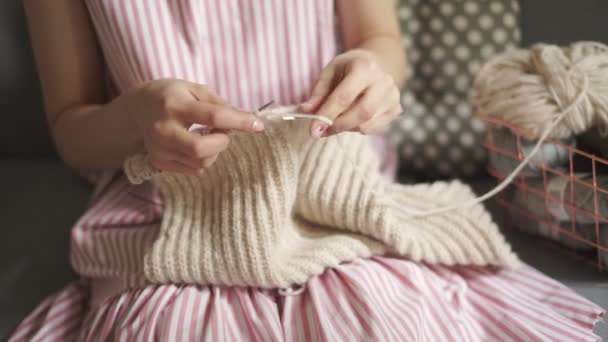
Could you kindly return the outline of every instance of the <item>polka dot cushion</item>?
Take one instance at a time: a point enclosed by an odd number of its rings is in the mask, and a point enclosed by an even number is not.
[[[410,64],[410,79],[401,97],[405,113],[393,123],[390,133],[391,140],[398,146],[401,158],[401,173],[403,177],[430,178],[471,176],[485,169],[486,154],[482,145],[485,131],[484,122],[472,117],[469,99],[473,77],[484,61],[494,54],[517,46],[520,38],[517,0],[400,0],[398,12],[403,32],[403,43],[407,51]]]

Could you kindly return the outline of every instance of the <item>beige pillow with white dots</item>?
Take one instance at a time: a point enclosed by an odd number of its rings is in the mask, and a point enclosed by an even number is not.
[[[407,50],[410,64],[410,80],[401,97],[405,112],[391,127],[391,139],[399,148],[402,175],[413,176],[418,178],[461,177],[471,176],[484,169],[486,155],[482,145],[486,127],[479,119],[471,117],[471,109],[469,98],[473,77],[484,61],[495,54],[516,47],[520,41],[518,0],[400,0],[398,12],[403,34],[403,43]]]

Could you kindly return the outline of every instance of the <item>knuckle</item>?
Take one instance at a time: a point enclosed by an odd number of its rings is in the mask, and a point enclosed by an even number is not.
[[[190,145],[190,152],[193,156],[197,158],[201,158],[205,156],[207,149],[205,145],[205,144],[199,142],[195,142],[191,144]]]
[[[155,140],[161,140],[166,138],[170,135],[167,128],[166,127],[165,123],[162,121],[158,121],[154,123],[153,123],[151,131],[152,138]]]
[[[372,129],[368,126],[362,126],[364,127],[360,127],[360,133],[366,135],[370,134],[372,133]]]
[[[168,116],[173,111],[174,107],[174,102],[171,95],[167,92],[163,92],[159,97],[159,106],[161,111],[163,115]]]
[[[208,114],[209,125],[216,126],[219,121],[219,119],[222,115],[223,114],[223,110],[219,109],[212,109]]]
[[[360,116],[362,119],[366,121],[372,119],[375,115],[375,113],[374,106],[368,103],[362,103],[360,107]]]
[[[354,97],[351,90],[343,90],[336,95],[336,101],[338,105],[345,107],[349,106],[352,102]]]
[[[360,59],[356,59],[353,63],[353,68],[355,69],[366,70],[372,70],[375,66],[375,64],[371,59],[367,58],[358,58]]]

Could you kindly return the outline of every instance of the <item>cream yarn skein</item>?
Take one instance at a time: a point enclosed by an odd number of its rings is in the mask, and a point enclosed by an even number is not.
[[[548,137],[558,139],[569,137],[583,132],[596,125],[606,126],[608,122],[608,46],[595,42],[579,42],[565,48],[544,44],[536,44],[528,50],[520,49],[499,55],[489,60],[480,70],[474,82],[472,102],[478,114],[493,116],[521,128],[524,137],[538,140],[551,124],[562,113],[567,110],[562,120],[552,130]]]

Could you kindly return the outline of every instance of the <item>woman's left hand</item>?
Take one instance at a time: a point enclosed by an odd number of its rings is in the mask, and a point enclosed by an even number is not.
[[[300,110],[308,113],[315,112],[332,120],[334,124],[330,127],[319,121],[312,122],[311,135],[315,137],[326,136],[346,131],[357,131],[367,135],[381,132],[402,110],[400,103],[400,92],[392,76],[382,70],[381,66],[376,62],[373,54],[367,51],[354,49],[338,56],[322,71],[309,100],[301,104]]]

